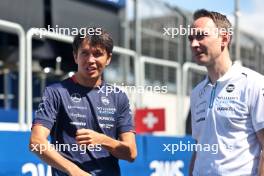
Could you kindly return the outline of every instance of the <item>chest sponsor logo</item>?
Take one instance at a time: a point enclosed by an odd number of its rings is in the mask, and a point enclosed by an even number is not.
[[[110,121],[114,122],[116,120],[112,117],[102,116],[98,116],[98,120],[105,121]]]
[[[81,101],[81,95],[77,93],[73,93],[70,97],[73,102],[77,103]]]
[[[82,127],[86,126],[86,122],[72,121],[74,122],[70,122],[71,125],[80,126]]]
[[[114,127],[114,125],[112,124],[99,124],[101,128],[110,129]]]
[[[110,100],[106,97],[101,97],[101,101],[105,106],[106,104],[106,106],[110,104]]]
[[[97,107],[97,112],[100,114],[114,114],[116,112],[116,108],[111,108],[101,107]]]
[[[77,106],[73,105],[72,107],[72,105],[68,105],[67,108],[70,109],[76,109],[83,110],[87,110],[87,107]]]
[[[229,84],[226,88],[226,92],[230,93],[233,92],[234,88],[235,90],[235,85],[233,84]]]
[[[239,100],[239,97],[237,96],[218,96],[217,99],[220,100]]]
[[[217,107],[217,111],[235,111],[235,108],[230,106],[228,107]]]
[[[79,118],[86,118],[86,115],[81,114],[77,113],[70,113],[71,118],[72,117]]]

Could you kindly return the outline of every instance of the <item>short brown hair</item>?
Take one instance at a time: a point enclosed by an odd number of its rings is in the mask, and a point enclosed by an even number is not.
[[[198,18],[205,17],[211,18],[215,24],[218,29],[226,29],[224,30],[228,31],[231,29],[232,29],[232,25],[226,16],[218,12],[210,11],[209,11],[205,9],[200,9],[196,11],[195,11],[193,15],[193,20],[197,20]],[[230,46],[232,38],[232,34],[229,32],[228,33],[230,36],[230,41],[228,45],[228,49]]]
[[[108,56],[112,53],[113,47],[113,41],[109,33],[106,31],[100,28],[102,30],[98,33],[91,34],[87,32],[88,33],[82,34],[80,33],[74,37],[74,40],[72,45],[73,51],[76,55],[79,49],[81,45],[84,40],[87,40],[91,46],[97,46],[101,47],[106,50]],[[95,32],[97,28],[98,30],[99,28],[98,28],[93,27]],[[87,29],[89,29],[88,27]]]

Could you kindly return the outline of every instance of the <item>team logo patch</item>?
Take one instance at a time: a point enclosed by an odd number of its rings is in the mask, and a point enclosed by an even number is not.
[[[45,96],[43,96],[42,99],[43,102],[47,100],[48,98]]]
[[[233,92],[234,88],[235,90],[235,85],[231,84],[230,84],[226,87],[226,91],[229,93]]]
[[[73,102],[77,103],[81,101],[81,95],[77,93],[73,93],[70,97]]]
[[[109,105],[110,102],[108,98],[106,97],[101,97],[101,102],[105,105]]]

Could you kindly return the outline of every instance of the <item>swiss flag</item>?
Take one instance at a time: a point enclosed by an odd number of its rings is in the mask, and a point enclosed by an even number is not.
[[[164,131],[165,129],[165,110],[162,108],[158,109],[136,109],[135,118],[136,133],[145,133],[159,131]]]

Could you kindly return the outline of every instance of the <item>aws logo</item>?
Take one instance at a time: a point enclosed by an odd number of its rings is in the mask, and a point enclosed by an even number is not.
[[[153,160],[149,165],[150,169],[154,169],[154,172],[149,176],[175,176],[173,175],[180,176],[184,176],[184,173],[180,170],[184,168],[184,162],[182,160],[172,161],[163,161]]]
[[[49,166],[44,166],[44,164],[38,163],[40,164],[29,163],[25,163],[22,167],[22,169],[21,170],[23,175],[26,175],[31,174],[31,176],[52,176],[51,171],[51,167]],[[46,172],[45,170],[46,167]]]

